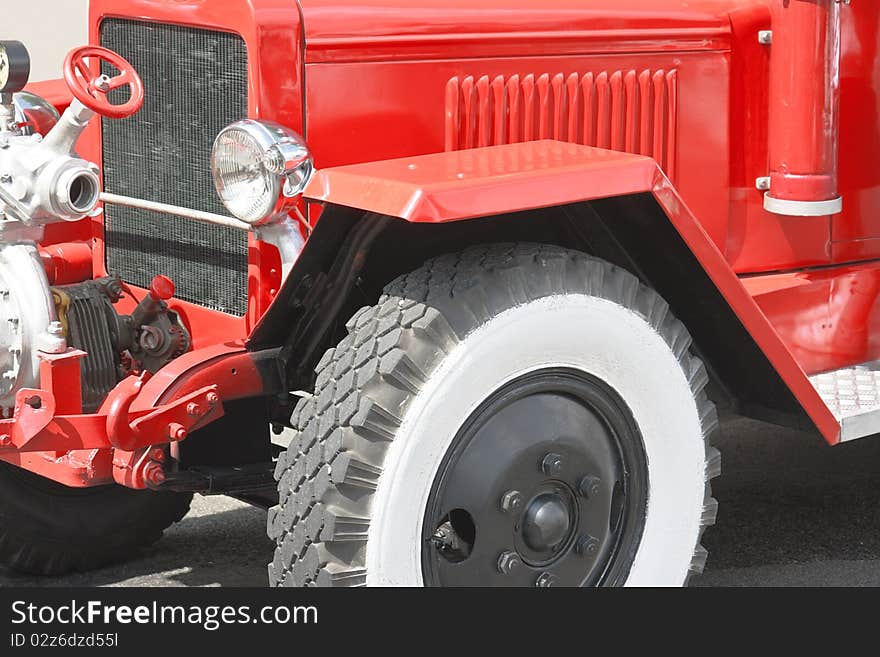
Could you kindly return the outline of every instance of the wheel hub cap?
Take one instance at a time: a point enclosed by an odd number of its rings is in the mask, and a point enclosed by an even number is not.
[[[625,404],[607,385],[584,373],[553,369],[527,375],[496,392],[470,417],[456,436],[433,485],[424,523],[423,569],[427,585],[460,586],[574,586],[617,583],[628,574],[641,533],[647,501],[647,467],[640,436]]]
[[[572,524],[572,511],[559,494],[545,493],[535,498],[528,506],[522,522],[522,533],[524,542],[533,550],[540,552],[554,551],[568,538]]]

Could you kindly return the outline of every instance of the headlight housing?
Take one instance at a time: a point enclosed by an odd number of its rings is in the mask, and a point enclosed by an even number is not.
[[[231,124],[222,130],[214,142],[211,159],[211,170],[218,195],[230,213],[240,220],[252,225],[264,224],[284,217],[306,186],[314,171],[312,159],[303,139],[296,133],[276,123],[246,119]]]

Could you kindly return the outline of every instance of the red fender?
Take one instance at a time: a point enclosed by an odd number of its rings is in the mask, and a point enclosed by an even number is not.
[[[647,157],[555,141],[538,141],[351,165],[318,171],[304,193],[308,199],[348,207],[419,223],[440,223],[637,194],[652,194],[703,269],[822,435],[832,444],[839,442],[841,428],[797,361],[655,161]]]

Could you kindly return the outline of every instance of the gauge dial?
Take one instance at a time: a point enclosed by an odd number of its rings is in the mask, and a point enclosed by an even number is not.
[[[27,50],[21,42],[15,41],[0,41],[0,93],[14,93],[22,90],[28,81],[30,70],[30,58]]]

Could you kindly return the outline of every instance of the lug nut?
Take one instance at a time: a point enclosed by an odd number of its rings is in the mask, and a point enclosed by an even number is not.
[[[506,513],[512,514],[521,510],[523,505],[523,498],[519,491],[513,490],[507,492],[502,496],[501,505],[501,509]]]
[[[595,554],[599,547],[599,540],[589,535],[583,535],[578,538],[575,546],[576,552],[580,555],[590,555]]]
[[[582,477],[578,482],[578,491],[580,495],[586,498],[596,497],[601,491],[601,480],[597,477],[587,475]]]
[[[519,567],[522,563],[519,555],[511,551],[506,551],[500,555],[497,563],[497,567],[500,573],[506,575],[511,574],[511,572]]]
[[[541,468],[545,475],[552,477],[558,476],[561,473],[563,465],[563,460],[561,455],[554,453],[549,453],[542,459]]]
[[[539,588],[546,588],[551,587],[556,585],[557,581],[556,577],[550,572],[545,572],[540,575],[535,582],[535,586]]]

